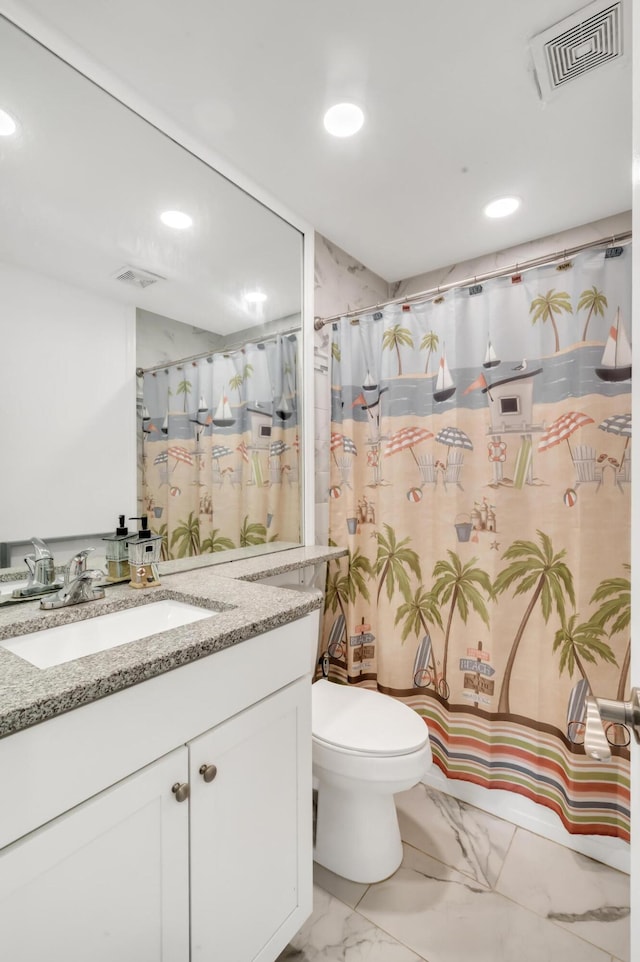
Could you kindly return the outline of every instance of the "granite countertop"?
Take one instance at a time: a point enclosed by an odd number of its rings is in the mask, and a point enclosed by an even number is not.
[[[270,585],[254,584],[258,579],[328,561],[346,554],[346,550],[319,546],[297,548],[231,562],[206,565],[201,557],[162,563],[160,587],[136,592],[126,584],[109,586],[103,600],[49,611],[41,610],[36,600],[0,609],[0,738],[235,644],[296,619],[322,606],[321,590],[301,593]],[[2,640],[50,627],[91,619],[97,616],[171,598],[212,610],[212,617],[42,670],[2,647]]]

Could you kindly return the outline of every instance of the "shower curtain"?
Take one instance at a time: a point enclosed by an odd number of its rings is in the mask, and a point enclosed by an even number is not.
[[[613,760],[607,765],[591,760],[584,751],[585,698],[590,694],[620,699],[627,692],[630,644],[630,528],[631,360],[630,355],[631,249],[584,252],[573,260],[449,292],[423,303],[398,305],[333,324],[330,520],[330,542],[349,547],[348,558],[330,564],[323,635],[333,680],[378,689],[403,700],[423,716],[429,728],[434,761],[447,777],[518,793],[555,811],[569,832],[629,838],[629,732],[621,726],[607,727]]]
[[[298,409],[297,380],[298,338],[292,334],[245,346],[241,350],[178,363],[144,374],[143,401],[139,415],[141,443],[140,481],[142,508],[149,516],[152,529],[163,537],[163,558],[180,558],[271,541],[300,543]]]

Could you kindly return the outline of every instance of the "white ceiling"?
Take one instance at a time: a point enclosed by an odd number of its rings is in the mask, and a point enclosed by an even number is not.
[[[533,77],[529,38],[585,5],[579,0],[397,0],[181,0],[111,0],[107,3],[80,0],[22,0],[13,3],[59,31],[130,86],[333,241],[390,282],[626,210],[631,207],[631,61],[604,66],[570,83],[550,103],[542,103]],[[328,105],[347,98],[363,105],[368,121],[359,136],[345,141],[331,138],[323,131],[322,116]],[[482,214],[483,204],[497,196],[515,193],[523,199],[521,210],[509,220],[489,222]]]

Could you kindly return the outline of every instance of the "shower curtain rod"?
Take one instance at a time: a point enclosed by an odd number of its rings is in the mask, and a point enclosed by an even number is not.
[[[349,311],[323,318],[316,317],[314,321],[314,330],[320,330],[327,324],[340,319],[373,313],[387,306],[398,304],[406,304],[427,299],[457,288],[463,288],[499,277],[522,272],[537,267],[544,266],[558,260],[565,260],[587,249],[606,246],[614,246],[631,240],[632,232],[627,231],[620,234],[585,243],[550,254],[531,259],[503,268],[497,269],[453,282],[447,283],[431,289],[388,300],[360,309]]]
[[[249,339],[235,347],[230,347],[219,350],[211,350],[198,353],[190,356],[144,368],[140,367],[136,367],[136,376],[141,377],[148,373],[153,373],[163,370],[167,370],[171,367],[179,367],[194,362],[203,358],[212,358],[217,355],[229,355],[241,349],[245,344],[254,344],[265,343],[279,336],[286,336],[290,334],[300,332],[300,326],[279,331],[253,339]]]

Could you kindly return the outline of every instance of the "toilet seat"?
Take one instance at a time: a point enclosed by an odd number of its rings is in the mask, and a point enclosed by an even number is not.
[[[428,729],[423,719],[406,705],[390,697],[375,691],[336,684],[323,679],[312,685],[312,724],[313,738],[316,743],[338,752],[376,757],[403,756],[419,751],[429,742]]]

